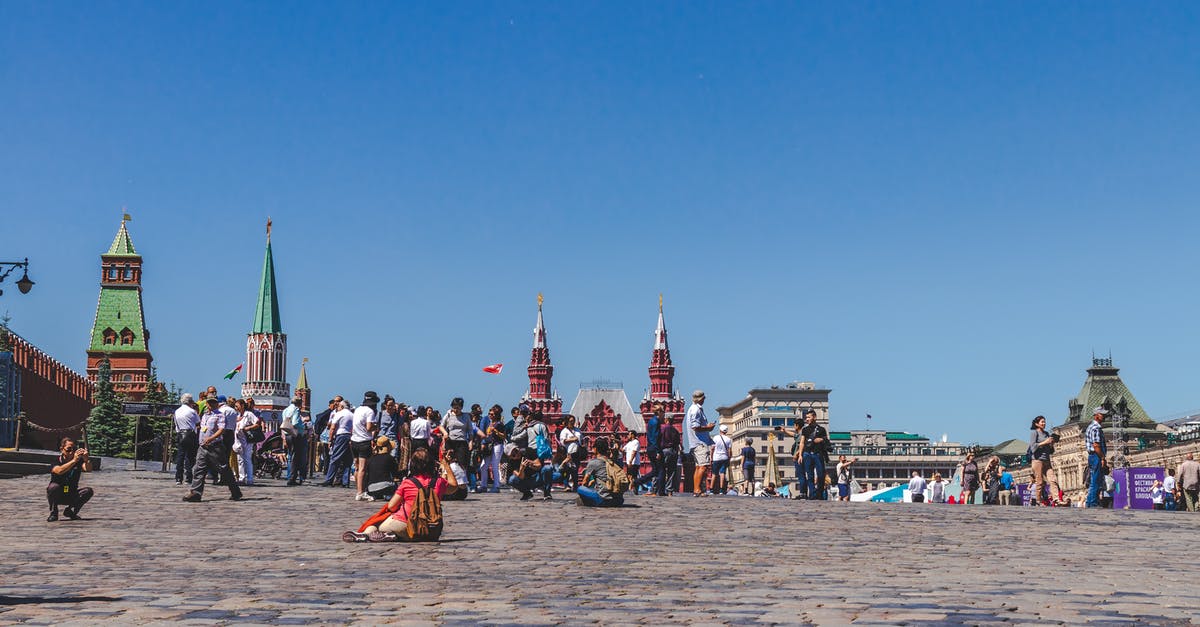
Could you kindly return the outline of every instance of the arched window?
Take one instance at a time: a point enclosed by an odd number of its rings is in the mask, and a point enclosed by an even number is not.
[[[134,335],[132,331],[127,327],[121,331],[121,345],[126,346],[132,346],[134,343]]]
[[[103,345],[115,345],[117,341],[117,335],[115,331],[110,328],[106,328],[103,332]]]
[[[133,380],[133,376],[130,374],[126,374],[122,376],[121,380],[125,382],[130,382]]]
[[[124,268],[124,280],[132,280],[133,276],[133,272],[130,266],[126,265]]]

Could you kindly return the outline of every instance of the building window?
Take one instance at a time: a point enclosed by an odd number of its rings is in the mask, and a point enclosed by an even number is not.
[[[106,328],[103,332],[103,345],[115,345],[117,336],[116,332],[110,328]]]
[[[765,417],[761,417],[760,420],[760,426],[765,427],[769,427],[771,426],[770,421],[770,419]]]
[[[126,374],[122,376],[121,380],[125,382],[132,382],[133,378],[134,377],[130,374]]]
[[[121,333],[121,345],[126,346],[132,346],[134,343],[134,333],[128,328],[124,328]]]
[[[133,276],[132,269],[128,266],[124,266],[124,280],[132,280]]]
[[[108,270],[108,278],[111,280],[116,280],[118,275],[116,267],[110,267]]]

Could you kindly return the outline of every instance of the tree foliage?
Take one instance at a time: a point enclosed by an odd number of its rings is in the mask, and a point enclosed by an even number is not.
[[[111,379],[111,363],[106,355],[99,364],[96,387],[94,396],[95,406],[90,413],[87,428],[87,443],[92,453],[101,456],[115,456],[120,453],[128,451],[130,442],[127,437],[127,420],[122,412],[123,407],[121,398],[114,390]]]

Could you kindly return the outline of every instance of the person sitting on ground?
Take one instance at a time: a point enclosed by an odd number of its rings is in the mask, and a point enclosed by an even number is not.
[[[778,497],[779,495],[776,489],[776,485],[773,483],[768,483],[765,489],[763,489],[762,496],[767,497]]]
[[[94,495],[93,489],[89,487],[79,488],[78,483],[82,472],[91,472],[90,458],[87,449],[77,447],[75,441],[67,436],[60,440],[60,454],[56,464],[51,469],[51,480],[47,488],[47,495],[50,511],[47,522],[57,521],[59,517],[58,506],[64,504],[68,505],[62,514],[69,519],[76,520],[80,518],[79,511]]]
[[[594,456],[585,467],[581,483],[577,489],[577,503],[582,506],[595,507],[618,507],[624,503],[623,492],[629,485],[628,474],[624,475],[623,482],[619,477],[626,472],[609,457],[610,448],[607,438],[596,438],[593,445]]]
[[[381,435],[374,441],[373,454],[366,463],[366,491],[371,500],[387,500],[393,496],[396,488],[396,480],[398,476],[398,467],[395,459],[391,454],[393,447],[391,440],[388,435]]]
[[[506,472],[508,476],[507,484],[522,494],[520,501],[532,499],[534,489],[541,485],[541,473],[542,463],[533,455],[527,454],[527,450],[522,446],[509,442],[505,447]]]
[[[358,532],[348,531],[342,534],[343,540],[349,542],[373,541],[436,541],[440,536],[442,527],[441,502],[448,491],[457,489],[459,485],[450,467],[450,457],[444,456],[440,461],[443,478],[438,476],[438,466],[430,449],[421,447],[412,453],[410,467],[411,475],[399,484],[394,495],[380,511],[365,522]],[[430,511],[424,511],[418,506],[422,497]]]

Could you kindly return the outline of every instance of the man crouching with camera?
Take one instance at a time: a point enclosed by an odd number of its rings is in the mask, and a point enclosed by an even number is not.
[[[58,507],[62,504],[68,505],[62,514],[69,519],[75,520],[80,518],[79,511],[95,494],[91,487],[79,488],[78,483],[82,472],[92,470],[87,449],[77,447],[73,439],[65,437],[60,440],[60,455],[56,464],[51,469],[51,480],[47,488],[47,495],[50,511],[47,522],[53,522],[59,519]]]

